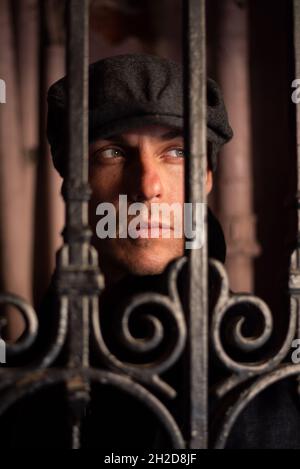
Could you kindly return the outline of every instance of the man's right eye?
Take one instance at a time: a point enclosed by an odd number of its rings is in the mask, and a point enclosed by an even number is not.
[[[119,149],[115,148],[106,148],[104,149],[100,149],[95,152],[95,156],[102,157],[100,158],[107,159],[113,159],[117,158],[124,157],[124,153]]]

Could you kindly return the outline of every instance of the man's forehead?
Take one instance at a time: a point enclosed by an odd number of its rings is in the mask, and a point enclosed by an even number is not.
[[[102,140],[109,141],[128,141],[132,140],[136,138],[144,137],[148,137],[154,139],[167,141],[177,138],[183,138],[183,130],[175,127],[167,126],[150,125],[146,126],[134,128],[127,131],[107,136]]]

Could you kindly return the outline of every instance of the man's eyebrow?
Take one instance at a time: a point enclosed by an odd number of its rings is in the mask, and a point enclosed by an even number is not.
[[[117,135],[117,134],[115,135],[110,135],[104,138],[103,139],[103,140],[110,141],[114,141],[122,143],[127,143],[126,137],[125,139],[122,134]]]
[[[167,140],[171,140],[179,137],[183,137],[183,131],[180,129],[171,129],[165,133],[157,136],[158,139]],[[111,135],[105,138],[105,140],[110,141],[120,142],[121,143],[128,144],[128,142],[126,138],[121,134],[114,134],[116,135]]]
[[[171,140],[179,137],[183,137],[183,131],[180,129],[173,129],[169,131],[161,136],[160,138],[164,140]]]

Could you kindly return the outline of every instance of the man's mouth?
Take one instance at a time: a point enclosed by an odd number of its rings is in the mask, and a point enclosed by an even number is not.
[[[161,237],[170,238],[172,233],[173,229],[169,224],[161,222],[147,221],[144,222],[140,222],[136,229],[137,234],[139,239],[140,238],[159,238]]]

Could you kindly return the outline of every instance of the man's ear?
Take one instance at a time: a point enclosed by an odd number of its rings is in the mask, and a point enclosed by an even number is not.
[[[213,177],[212,170],[208,168],[207,170],[206,177],[206,192],[207,196],[211,191],[213,186]]]

